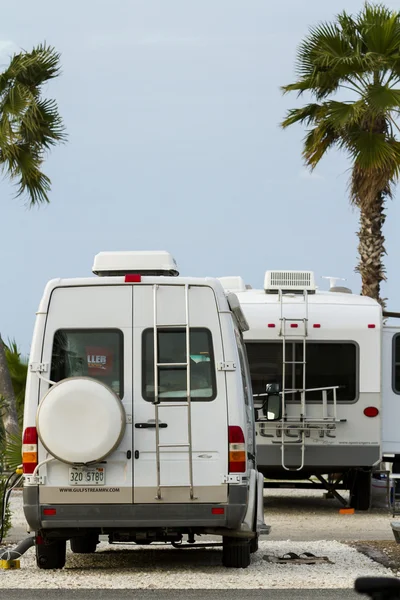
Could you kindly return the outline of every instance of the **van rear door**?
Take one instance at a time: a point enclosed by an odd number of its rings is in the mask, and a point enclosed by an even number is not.
[[[44,483],[40,487],[40,503],[97,504],[131,503],[133,499],[132,476],[132,286],[91,285],[57,288],[53,291],[48,310],[43,349],[42,362],[50,364],[50,380],[57,382],[69,377],[84,376],[96,379],[110,387],[120,399],[126,414],[126,425],[125,432],[119,445],[100,463],[81,468],[55,461],[42,466],[40,473],[45,476]],[[39,448],[39,462],[47,459],[50,455],[40,443]],[[49,384],[41,379],[39,402],[49,388]],[[89,427],[96,427],[96,413],[92,422],[85,415],[85,423],[89,420]],[[79,445],[79,439],[70,439],[72,445]],[[78,412],[74,417],[78,420],[83,416]],[[100,470],[88,474],[88,468]]]
[[[182,503],[191,501],[191,479],[193,483],[193,499],[198,502],[225,502],[227,498],[227,485],[223,480],[228,471],[228,427],[225,373],[217,369],[218,362],[223,361],[223,349],[217,304],[212,288],[207,286],[163,285],[143,285],[133,286],[134,364],[133,379],[134,401],[134,503],[155,503],[160,501]],[[189,353],[190,361],[191,416],[187,402],[186,331],[187,308],[189,313],[190,333]],[[155,375],[158,380],[158,411],[155,406]],[[159,439],[156,426],[157,412],[159,421]],[[154,335],[155,318],[157,334],[156,341]]]

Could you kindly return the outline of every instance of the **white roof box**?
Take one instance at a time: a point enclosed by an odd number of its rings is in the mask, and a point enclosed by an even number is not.
[[[238,276],[227,276],[218,278],[222,285],[225,291],[232,292],[239,292],[246,291],[246,285],[242,277]]]
[[[264,288],[267,293],[276,293],[280,290],[286,292],[302,292],[305,290],[308,292],[314,293],[316,289],[314,273],[311,271],[289,271],[268,271],[265,273]]]
[[[95,256],[92,270],[96,275],[103,276],[117,276],[129,274],[136,274],[158,276],[175,276],[179,275],[175,259],[167,251],[116,251],[112,252],[101,252]]]

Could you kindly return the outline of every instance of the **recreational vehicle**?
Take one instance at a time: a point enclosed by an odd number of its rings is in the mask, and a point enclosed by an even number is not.
[[[179,277],[174,259],[166,252],[109,252],[96,255],[93,268],[96,277],[77,279],[55,279],[47,284],[37,314],[29,366],[23,428],[24,512],[31,531],[35,532],[37,566],[46,569],[64,567],[67,539],[74,553],[94,553],[101,535],[108,535],[110,543],[133,542],[146,545],[154,541],[181,543],[184,534],[192,544],[198,534],[222,535],[222,560],[225,567],[247,567],[258,542],[259,533],[268,531],[263,522],[263,476],[257,472],[253,400],[242,335],[248,326],[235,294],[226,295],[218,279]]]
[[[333,287],[328,291],[317,290],[313,272],[267,271],[263,289],[250,289],[239,276],[220,278],[225,290],[236,293],[250,329],[244,334],[258,419],[256,430],[259,469],[268,478],[276,480],[291,480],[302,486],[308,485],[299,482],[314,476],[313,487],[323,487],[343,501],[337,489],[350,489],[351,506],[361,510],[369,509],[370,503],[372,469],[381,462],[381,361],[382,313],[380,305],[370,298],[352,294],[347,288]],[[389,381],[399,388],[391,387],[392,394],[400,393],[400,367],[396,367]],[[388,343],[391,348],[400,348],[399,330]],[[391,415],[386,413],[385,424],[394,432],[396,426]]]

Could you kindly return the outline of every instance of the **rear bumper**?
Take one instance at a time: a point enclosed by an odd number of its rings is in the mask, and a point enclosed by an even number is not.
[[[297,473],[302,474],[310,473],[314,474],[318,473],[341,472],[350,468],[371,467],[378,463],[381,459],[381,450],[379,445],[354,445],[348,444],[327,446],[322,444],[305,445],[305,453],[304,468]],[[265,476],[274,476],[284,474],[285,478],[293,476],[293,471],[288,472],[282,468],[282,459],[281,444],[257,443],[257,456],[258,468]],[[285,462],[287,466],[297,468],[301,463],[301,445],[285,445]]]
[[[247,486],[237,486],[230,487],[228,504],[209,503],[149,504],[57,504],[53,506],[49,504],[39,504],[39,492],[37,486],[25,487],[23,492],[24,508],[25,516],[32,531],[68,529],[91,529],[95,528],[107,532],[119,529],[147,529],[170,528],[185,530],[189,528],[204,529],[226,529],[235,530],[239,529],[246,513],[248,492]],[[56,514],[49,516],[44,514],[44,509],[50,507],[56,509]],[[224,514],[212,514],[212,508],[224,508]]]

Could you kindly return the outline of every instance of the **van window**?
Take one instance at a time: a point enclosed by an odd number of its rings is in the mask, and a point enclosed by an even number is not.
[[[158,367],[159,398],[166,400],[186,400],[187,394],[187,373],[186,366],[179,363],[186,363],[186,330],[182,328],[158,329],[158,361],[162,366]],[[216,388],[215,367],[211,333],[208,329],[190,328],[190,349],[191,399],[199,401],[209,401],[216,398]],[[143,358],[142,393],[145,400],[154,401],[154,329],[148,329],[143,332],[143,343],[142,354]]]
[[[123,333],[118,330],[58,330],[54,336],[50,380],[57,382],[69,377],[84,376],[96,379],[106,384],[121,398],[123,397]]]
[[[354,401],[357,397],[358,366],[357,353],[357,345],[351,342],[323,343],[309,341],[306,346],[306,389],[340,386],[336,393],[338,401]],[[265,392],[267,383],[282,383],[283,344],[278,342],[255,343],[249,342],[246,345],[252,381],[253,393],[257,394]],[[286,374],[285,389],[301,389],[303,385],[302,380],[303,373],[302,364],[286,364]],[[286,361],[297,362],[303,361],[303,344],[299,342],[286,342]],[[309,392],[305,399],[321,401],[322,397],[322,392]],[[294,400],[300,400],[300,393],[291,395]],[[331,399],[331,394],[327,397]]]
[[[393,390],[395,393],[400,394],[400,334],[394,335],[393,344]]]

